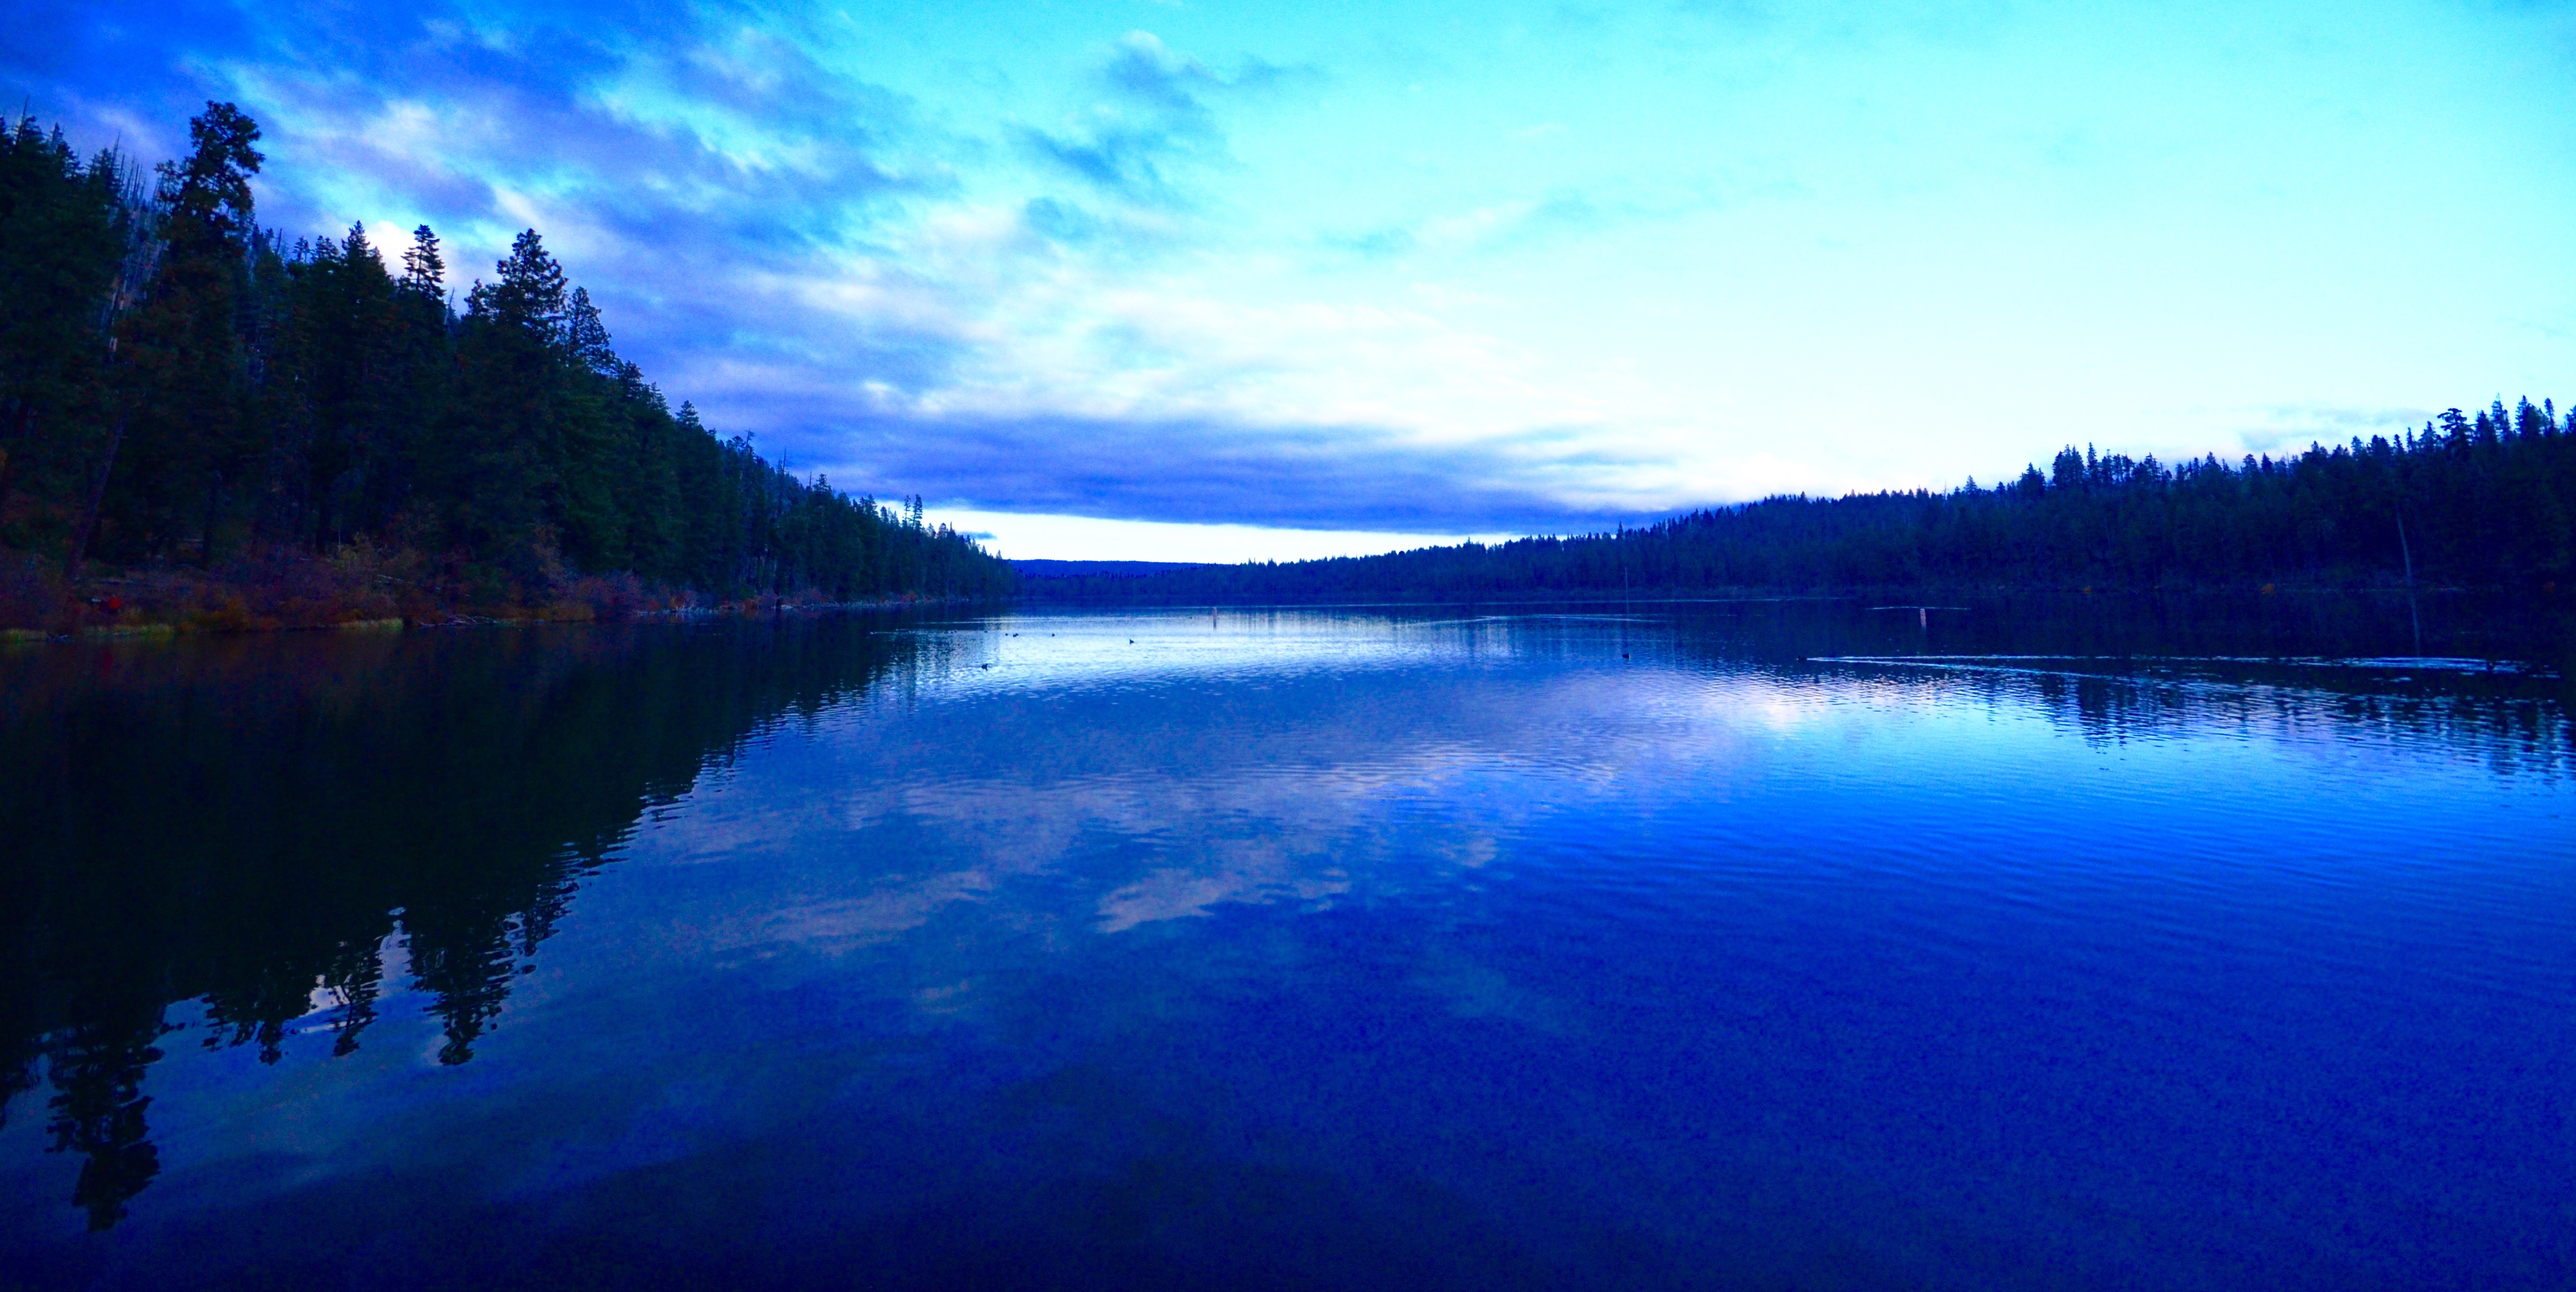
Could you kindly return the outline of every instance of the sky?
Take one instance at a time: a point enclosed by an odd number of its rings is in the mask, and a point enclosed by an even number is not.
[[[1237,560],[1380,551],[1469,536],[1582,532],[1765,495],[1994,483],[2070,443],[2163,458],[2261,453],[2394,431],[2450,406],[2576,395],[2576,3],[1791,3],[1227,5],[1198,0],[912,5],[387,0],[237,4],[190,0],[0,0],[0,94],[87,145],[169,157],[206,99],[234,100],[263,124],[262,222],[318,236],[362,222],[381,247],[432,224],[461,287],[532,226],[599,303],[620,351],[717,429],[850,490],[907,497],[1016,557]]]

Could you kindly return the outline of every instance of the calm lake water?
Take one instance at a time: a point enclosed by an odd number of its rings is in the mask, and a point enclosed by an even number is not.
[[[1,655],[0,1287],[247,1286],[2530,1288],[2576,1284],[2576,770],[2563,684],[2475,664],[2326,666],[2296,658],[2394,655],[2403,610],[2201,620],[1761,603],[1576,614],[1189,611],[430,633],[41,648]]]

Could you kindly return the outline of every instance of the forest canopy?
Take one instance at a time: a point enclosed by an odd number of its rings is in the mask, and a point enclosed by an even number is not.
[[[919,498],[894,507],[792,474],[668,400],[615,346],[601,311],[530,228],[491,272],[457,289],[437,233],[419,226],[398,251],[376,247],[365,229],[294,239],[258,224],[251,181],[262,165],[259,125],[230,104],[211,103],[190,125],[189,155],[144,171],[113,148],[85,158],[28,116],[0,133],[0,619],[27,618],[26,572],[41,568],[62,605],[88,562],[119,571],[232,570],[237,584],[326,568],[364,581],[382,607],[543,605],[609,581],[624,599],[833,601],[1008,595],[1019,583],[1011,567],[950,528],[926,523]],[[1604,533],[1441,547],[1363,558],[1182,568],[1138,578],[1044,578],[1043,595],[1171,600],[1465,599],[1521,595],[2337,584],[2554,588],[2576,560],[2576,412],[2526,400],[2284,457],[2160,461],[2072,448],[1993,487],[1766,499]],[[323,595],[305,618],[358,615]]]
[[[2555,589],[2576,560],[2576,413],[2523,399],[2510,410],[2499,399],[2473,415],[2456,408],[2412,431],[2287,456],[2249,455],[2234,465],[2212,456],[2174,464],[2066,447],[2044,473],[2035,465],[1993,487],[1832,497],[1782,496],[1592,535],[1437,547],[1370,557],[1188,568],[1129,578],[1060,578],[1030,585],[1050,597],[1161,600],[1473,599],[1483,597],[1669,593],[2120,588],[2181,589],[2277,584]]]
[[[1008,594],[1010,567],[949,527],[926,525],[918,498],[898,508],[792,475],[667,397],[615,349],[601,313],[530,228],[486,279],[455,292],[439,236],[423,225],[398,252],[376,247],[359,224],[340,237],[288,237],[258,224],[250,181],[262,164],[259,126],[231,104],[212,103],[190,123],[190,154],[146,173],[113,148],[85,158],[29,116],[0,131],[0,546],[80,575],[85,563],[164,569],[363,551],[400,555],[377,563],[457,604],[544,601],[580,578],[603,576],[722,600],[762,596],[824,601]]]

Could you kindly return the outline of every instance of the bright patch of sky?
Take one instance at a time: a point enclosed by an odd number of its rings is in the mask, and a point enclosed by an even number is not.
[[[917,5],[388,3],[296,6],[39,2],[0,33],[0,90],[92,142],[168,156],[204,98],[236,99],[268,127],[264,218],[296,230],[439,228],[464,279],[532,224],[601,303],[622,351],[716,426],[853,490],[914,495],[1018,556],[1309,555],[1472,534],[1577,530],[1768,494],[1992,482],[2070,442],[2157,456],[2240,455],[2397,430],[2451,404],[2576,395],[2576,242],[2564,234],[2576,190],[2576,17],[2566,5],[2445,3],[2017,6],[1974,3],[1258,6],[1203,3]]]

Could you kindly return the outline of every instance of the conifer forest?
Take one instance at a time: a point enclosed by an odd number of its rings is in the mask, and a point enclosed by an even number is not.
[[[490,275],[459,287],[435,231],[422,225],[404,248],[378,248],[357,225],[341,237],[290,237],[258,223],[251,183],[262,162],[259,125],[232,105],[212,102],[191,124],[188,156],[145,170],[113,148],[85,158],[30,116],[0,133],[0,566],[0,628],[36,624],[78,594],[87,616],[160,597],[208,628],[385,615],[424,618],[464,611],[605,613],[689,604],[987,597],[1012,590],[1011,568],[950,528],[925,524],[917,498],[895,507],[791,474],[667,397],[615,349],[599,311],[531,228]]]
[[[1013,568],[949,527],[926,524],[919,498],[891,506],[792,474],[705,425],[617,354],[599,311],[531,228],[492,271],[459,287],[435,231],[422,225],[401,249],[375,247],[364,230],[296,239],[258,224],[250,182],[262,163],[259,126],[231,104],[212,103],[191,123],[189,156],[145,171],[113,148],[86,159],[31,117],[0,133],[0,624],[20,628],[160,596],[206,628],[515,608],[585,615],[682,604],[1000,597],[1018,589]],[[2160,461],[2072,447],[1990,488],[1762,499],[1604,533],[1439,547],[1361,558],[1180,568],[1141,578],[1046,578],[1049,597],[1178,600],[1445,599],[1568,594],[2420,585],[2554,592],[2576,557],[2576,409],[2496,399],[2476,413],[2454,408],[2417,430],[2273,457]]]
[[[1177,600],[1394,598],[1421,599],[1649,593],[2223,589],[2264,587],[2444,587],[2554,594],[2576,560],[2576,411],[2524,400],[2471,414],[2452,408],[2417,431],[2230,464],[2214,456],[2172,464],[2070,447],[1997,486],[1815,498],[1787,495],[1592,535],[1438,547],[1367,557],[1168,570],[1141,577],[1052,579],[1039,587],[1052,596]]]

